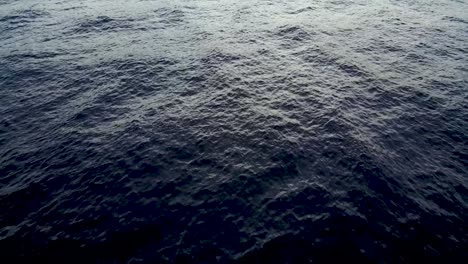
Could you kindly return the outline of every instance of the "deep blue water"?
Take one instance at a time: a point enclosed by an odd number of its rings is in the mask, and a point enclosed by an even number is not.
[[[0,0],[0,258],[2,263],[310,263],[468,263],[468,3],[464,0],[357,0],[353,1],[303,0],[220,0],[128,1],[80,0]]]

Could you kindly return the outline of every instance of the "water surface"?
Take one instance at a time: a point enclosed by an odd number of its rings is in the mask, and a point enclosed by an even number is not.
[[[468,232],[468,2],[461,0],[286,1],[234,0],[117,1],[93,0],[72,1],[0,0],[0,250],[5,263],[31,262],[66,263],[229,263],[293,263],[349,261],[391,263],[431,261],[453,263],[468,261]]]

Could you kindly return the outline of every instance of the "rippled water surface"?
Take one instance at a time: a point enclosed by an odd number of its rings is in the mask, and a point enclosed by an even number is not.
[[[0,248],[2,263],[128,263],[231,263],[267,263],[348,262],[411,263],[424,261],[467,264],[468,253],[468,3],[464,0],[358,0],[352,1],[306,0],[220,0],[130,1],[80,0],[21,1],[0,0]]]

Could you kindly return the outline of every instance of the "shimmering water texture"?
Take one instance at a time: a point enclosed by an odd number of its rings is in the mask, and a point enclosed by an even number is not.
[[[0,263],[311,263],[468,263],[468,3],[463,0],[362,0],[348,1],[176,0],[172,1],[74,0],[0,0]]]

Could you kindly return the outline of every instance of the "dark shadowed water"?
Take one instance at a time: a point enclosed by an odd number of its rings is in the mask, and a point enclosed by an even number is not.
[[[349,1],[309,0],[221,0],[131,1],[79,0],[0,0],[0,258],[2,263],[193,263],[365,263],[468,263],[468,175],[468,3],[464,0],[361,0]]]

